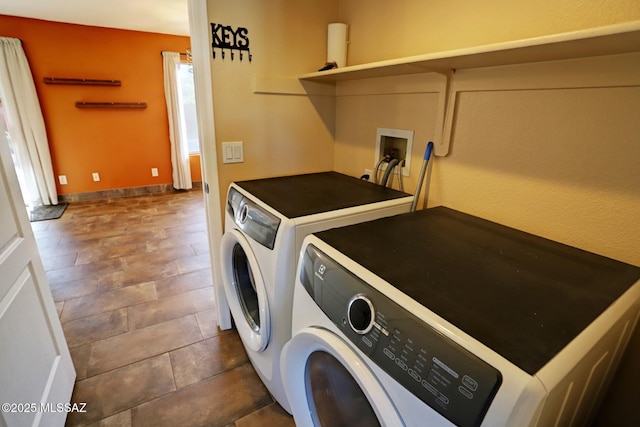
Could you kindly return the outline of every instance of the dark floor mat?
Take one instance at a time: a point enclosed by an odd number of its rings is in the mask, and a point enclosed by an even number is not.
[[[47,220],[57,219],[61,217],[68,205],[65,201],[56,205],[44,205],[34,208],[30,215],[30,220],[31,222]]]

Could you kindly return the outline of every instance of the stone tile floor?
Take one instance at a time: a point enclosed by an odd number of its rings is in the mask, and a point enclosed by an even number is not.
[[[72,402],[86,402],[87,413],[71,413],[67,421],[67,426],[212,426],[237,427],[260,426],[294,426],[293,420],[271,397],[255,372],[235,330],[225,331],[218,330],[209,256],[203,198],[200,190],[113,199],[107,201],[71,203],[61,219],[31,223],[77,373]]]

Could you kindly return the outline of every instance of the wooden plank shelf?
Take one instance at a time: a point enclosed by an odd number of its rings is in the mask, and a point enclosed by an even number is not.
[[[77,108],[138,108],[147,108],[147,102],[76,102],[75,104]]]
[[[48,77],[44,77],[43,80],[45,84],[66,85],[82,85],[105,86],[121,86],[121,80],[88,79],[78,78],[66,78]]]

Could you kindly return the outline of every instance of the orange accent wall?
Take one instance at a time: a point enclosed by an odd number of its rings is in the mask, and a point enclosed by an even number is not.
[[[66,174],[68,185],[57,184],[58,194],[67,194],[172,183],[170,145],[163,82],[162,50],[184,52],[190,45],[190,37],[93,27],[0,15],[0,36],[20,38],[31,68],[45,121],[55,176]],[[44,77],[103,79],[121,80],[121,86],[92,86],[48,85],[43,82]],[[147,102],[147,109],[79,109],[74,106],[77,101],[94,102]],[[200,180],[199,156],[191,161],[193,180]],[[92,182],[92,172],[100,173],[101,182]],[[151,168],[159,168],[159,177],[151,177]]]

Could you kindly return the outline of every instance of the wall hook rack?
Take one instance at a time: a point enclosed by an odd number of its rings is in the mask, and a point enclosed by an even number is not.
[[[235,58],[235,51],[238,51],[240,55],[240,61],[244,60],[244,51],[248,53],[249,62],[252,62],[252,55],[250,52],[250,42],[247,29],[243,27],[237,27],[235,30],[233,27],[215,23],[211,23],[212,43],[212,55],[215,60],[216,58],[216,49],[220,49],[222,59],[225,60],[225,50],[229,49],[232,62]]]
[[[220,56],[223,60],[227,58],[227,53],[224,48],[223,50],[221,47],[220,52]],[[229,49],[230,57],[232,61],[235,60],[236,56],[235,57],[234,49]],[[239,53],[239,57],[240,61],[243,61],[245,57],[244,52],[245,51],[240,51]],[[250,52],[250,51],[246,51],[250,53],[245,56],[248,58],[249,62],[252,62],[252,58],[253,56]],[[215,49],[212,50],[212,55],[213,59],[217,59],[217,55]]]

